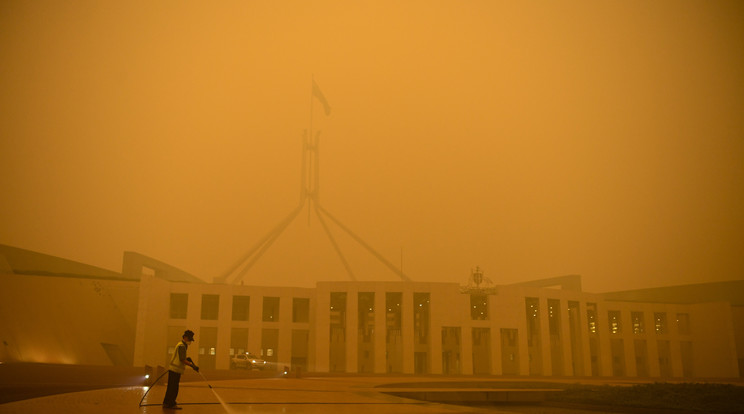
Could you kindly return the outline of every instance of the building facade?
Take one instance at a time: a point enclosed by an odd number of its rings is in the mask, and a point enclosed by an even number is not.
[[[741,376],[744,352],[743,281],[598,294],[582,292],[579,276],[567,276],[510,285],[493,285],[486,288],[464,287],[454,283],[401,282],[319,282],[312,288],[252,286],[206,283],[164,263],[132,252],[125,253],[122,273],[104,271],[76,263],[0,245],[0,320],[2,324],[2,361],[54,362],[103,365],[163,366],[185,329],[196,331],[196,340],[189,354],[203,369],[230,369],[232,356],[249,352],[265,359],[269,369],[336,373],[658,378],[729,378]]]
[[[546,280],[546,286],[504,285],[482,290],[466,290],[454,283],[386,282],[321,282],[313,289],[166,282],[152,275],[141,282],[134,364],[155,365],[164,360],[185,328],[195,329],[198,364],[207,368],[228,369],[233,355],[247,351],[260,356],[278,370],[287,367],[317,372],[473,375],[636,377],[651,378],[737,377],[739,373],[732,306],[725,302],[686,304],[650,303],[610,300],[578,290],[550,288],[556,279]]]

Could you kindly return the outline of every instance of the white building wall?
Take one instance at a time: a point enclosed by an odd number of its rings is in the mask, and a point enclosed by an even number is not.
[[[496,312],[499,295],[488,295],[489,319],[489,325],[491,336],[490,338],[491,342],[491,365],[490,372],[494,375],[502,375],[502,365],[501,354],[502,350],[501,345],[501,335],[498,315]]]
[[[541,359],[540,375],[552,375],[548,299],[558,299],[563,375],[592,375],[586,303],[596,303],[599,347],[599,376],[612,376],[611,338],[622,339],[626,377],[637,376],[635,340],[645,340],[646,371],[652,379],[660,376],[658,340],[669,341],[672,377],[683,376],[682,342],[693,342],[694,376],[738,377],[738,361],[730,306],[726,304],[676,305],[603,301],[600,296],[574,291],[517,286],[502,286],[488,297],[489,315],[487,320],[470,320],[470,295],[461,293],[458,285],[445,283],[371,282],[349,282],[319,283],[316,289],[236,286],[167,282],[155,276],[144,276],[141,283],[134,352],[134,364],[165,365],[165,349],[180,338],[165,338],[169,327],[185,327],[197,332],[197,340],[189,354],[199,363],[199,330],[205,327],[217,327],[217,369],[228,369],[231,328],[248,328],[248,349],[256,354],[261,348],[263,328],[279,329],[279,341],[277,354],[280,365],[289,365],[292,357],[292,329],[307,329],[310,335],[308,366],[309,371],[327,372],[329,368],[330,292],[347,292],[346,372],[358,372],[358,292],[375,293],[374,373],[386,373],[386,292],[402,292],[403,374],[414,374],[414,336],[413,303],[414,293],[421,292],[430,294],[430,327],[427,368],[431,374],[442,374],[442,327],[460,328],[460,373],[467,375],[474,373],[472,328],[490,329],[491,374],[502,375],[501,329],[516,329],[518,333],[518,363],[520,375],[529,375],[525,298],[534,297],[539,299]],[[581,359],[582,373],[574,373],[568,301],[579,302],[577,356]],[[220,295],[219,320],[201,321],[201,294],[216,294]],[[170,293],[185,293],[189,294],[187,319],[169,319]],[[230,320],[233,295],[250,296],[250,319],[244,322]],[[310,298],[309,323],[296,323],[291,320],[294,297]],[[280,317],[278,322],[262,322],[263,298],[271,296],[279,297]],[[691,334],[679,334],[675,324],[677,312],[690,314]],[[612,309],[621,312],[621,333],[610,334],[608,314]],[[645,332],[633,333],[631,315],[633,311],[643,312]],[[655,312],[667,313],[666,332],[656,333],[654,327]]]
[[[381,287],[369,290],[375,293],[375,304],[374,309],[375,327],[374,340],[375,348],[374,352],[375,356],[374,363],[374,372],[379,374],[386,373],[386,362],[385,358],[386,350],[386,315],[385,310],[386,304],[385,291]]]
[[[580,334],[579,343],[581,347],[581,355],[583,359],[582,363],[583,369],[583,376],[592,376],[592,369],[591,356],[590,341],[589,322],[587,314],[587,301],[582,300],[578,300],[579,304],[579,330]]]
[[[358,291],[355,286],[349,286],[347,293],[347,316],[346,321],[347,325],[346,338],[346,372],[354,373],[358,372],[358,315]]]
[[[718,302],[719,303],[697,304],[690,307],[695,312],[691,312],[691,335],[684,338],[693,341],[692,353],[694,357],[693,374],[699,377],[735,377],[739,375],[738,359],[736,349],[733,320],[731,307],[728,303]]]
[[[572,357],[572,345],[570,333],[569,312],[568,300],[564,298],[560,300],[559,312],[560,324],[560,337],[563,345],[562,350],[562,359],[563,363],[562,365],[564,376],[570,376],[575,375],[573,371]]]

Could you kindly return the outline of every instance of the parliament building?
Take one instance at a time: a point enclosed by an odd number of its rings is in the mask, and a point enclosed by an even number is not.
[[[9,246],[0,246],[0,319],[2,323],[0,361],[14,361],[127,366],[164,366],[184,330],[191,329],[197,334],[190,355],[202,369],[231,369],[231,358],[247,351],[267,361],[269,369],[324,373],[571,377],[619,377],[653,379],[739,378],[744,370],[744,280],[615,292],[591,293],[582,291],[580,276],[569,275],[509,285],[438,283],[411,281],[367,282],[319,282],[312,288],[255,286],[208,283],[167,264],[133,252],[125,252],[121,273]]]

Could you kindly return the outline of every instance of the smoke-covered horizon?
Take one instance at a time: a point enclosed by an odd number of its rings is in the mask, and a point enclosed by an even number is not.
[[[208,5],[169,2],[79,3],[9,1],[0,6],[0,55],[4,63],[0,103],[0,243],[119,271],[123,252],[135,250],[209,281],[225,272],[299,205],[303,130],[320,131],[319,203],[414,281],[466,283],[473,267],[480,266],[494,283],[511,283],[568,274],[581,274],[585,290],[597,292],[744,278],[744,117],[744,49],[743,6],[736,2],[599,4],[581,1],[549,5],[501,2],[226,2]],[[308,285],[316,281],[349,280],[348,274],[314,213],[304,210],[244,277],[244,284]],[[329,221],[329,225],[358,280],[399,279]],[[332,108],[328,116],[312,93],[313,78]]]

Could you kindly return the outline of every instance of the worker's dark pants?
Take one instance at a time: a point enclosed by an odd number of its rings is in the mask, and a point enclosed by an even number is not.
[[[179,389],[179,385],[181,374],[173,371],[169,370],[168,375],[168,383],[166,393],[163,402],[163,406],[175,406],[178,393]]]

